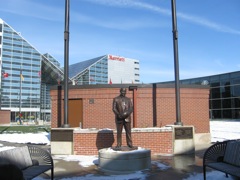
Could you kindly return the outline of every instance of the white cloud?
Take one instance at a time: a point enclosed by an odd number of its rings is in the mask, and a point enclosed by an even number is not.
[[[169,10],[171,7],[168,9],[155,6],[148,3],[138,1],[122,0],[114,0],[116,1],[108,0],[90,0],[91,2],[100,4],[104,5],[121,7],[138,8],[140,8],[154,12],[155,12],[159,13],[163,15],[170,16],[172,15],[172,12]],[[182,18],[180,19],[186,20],[193,23],[206,27],[219,32],[223,32],[228,33],[240,35],[240,31],[227,26],[223,25],[217,23],[204,18],[188,14],[180,12],[177,12],[177,18]]]
[[[224,67],[224,65],[221,60],[217,59],[213,61],[214,63],[213,64],[220,67]]]
[[[178,15],[178,17],[184,20],[185,20],[195,23],[199,25],[204,26],[208,28],[212,29],[216,31],[229,33],[234,34],[240,35],[240,31],[238,30],[236,30],[230,27],[227,27],[227,26],[216,23],[207,19],[196,16],[191,15],[189,14],[185,14],[180,12],[176,14]]]
[[[36,3],[36,1],[26,0],[17,1],[13,0],[9,0],[3,3],[7,3],[3,5],[5,6],[0,7],[0,10],[6,12],[23,16],[27,16],[45,20],[52,21],[61,21],[63,18],[63,10],[59,8],[51,6],[45,5],[45,3]]]

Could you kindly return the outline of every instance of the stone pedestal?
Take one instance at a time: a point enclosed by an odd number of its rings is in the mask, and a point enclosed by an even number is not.
[[[175,155],[180,154],[194,154],[195,152],[194,132],[194,127],[192,126],[172,126],[173,130],[173,135],[174,153]]]
[[[119,174],[131,173],[132,172],[141,170],[148,169],[151,167],[151,151],[147,149],[141,148],[140,147],[136,150],[128,151],[115,151],[111,148],[106,148],[99,150],[99,169],[102,171],[110,173]]]
[[[73,129],[71,128],[52,128],[51,131],[51,154],[62,155],[72,155],[73,153]]]

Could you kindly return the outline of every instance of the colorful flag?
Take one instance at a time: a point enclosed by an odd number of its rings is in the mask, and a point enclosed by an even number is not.
[[[3,77],[5,78],[9,76],[9,74],[4,72],[3,73]]]
[[[110,84],[112,84],[111,77],[109,83]]]
[[[20,77],[22,81],[24,81],[24,77],[21,73],[20,76]]]

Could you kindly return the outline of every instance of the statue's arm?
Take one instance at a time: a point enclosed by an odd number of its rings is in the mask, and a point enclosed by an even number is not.
[[[118,116],[119,114],[118,110],[117,109],[117,103],[116,99],[113,99],[113,102],[112,109],[114,113],[114,114]]]

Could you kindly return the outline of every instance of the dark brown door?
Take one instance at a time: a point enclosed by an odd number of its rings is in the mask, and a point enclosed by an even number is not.
[[[82,99],[69,99],[68,110],[68,116],[69,120],[68,120],[70,127],[80,127],[80,123],[82,127],[83,125],[83,106]]]

